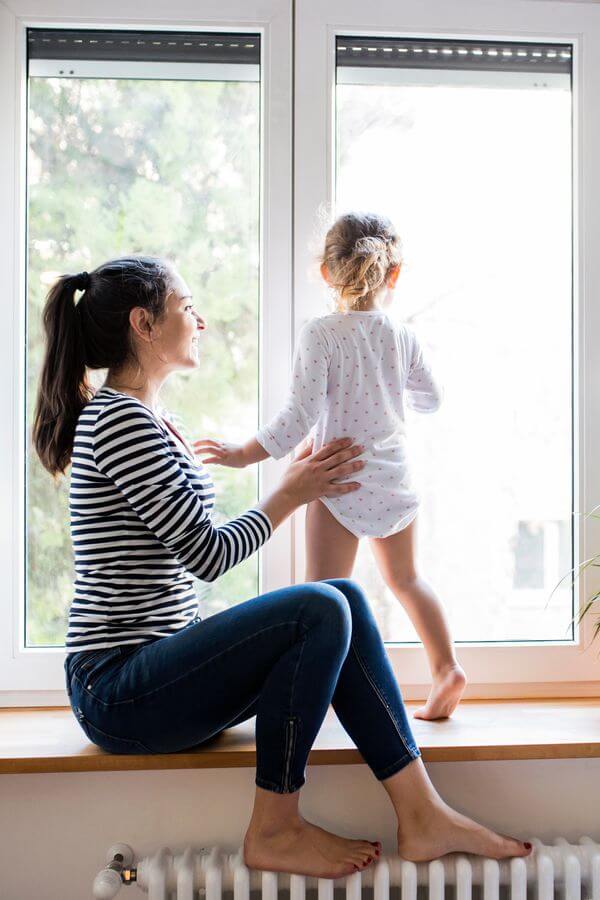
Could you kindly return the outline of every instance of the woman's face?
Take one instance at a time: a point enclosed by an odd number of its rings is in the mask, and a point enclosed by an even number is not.
[[[206,329],[206,323],[195,309],[190,291],[185,281],[177,272],[173,272],[170,286],[165,303],[165,313],[153,329],[156,346],[162,361],[168,364],[172,370],[196,367],[199,363],[199,349],[200,333]]]

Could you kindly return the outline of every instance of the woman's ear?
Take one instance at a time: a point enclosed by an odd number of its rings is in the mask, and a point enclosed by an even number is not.
[[[151,316],[145,308],[141,307],[135,307],[130,310],[129,322],[135,337],[147,342],[152,341],[152,325]]]
[[[322,277],[326,282],[329,286],[331,283],[328,267],[324,261],[320,266],[320,272]]]
[[[397,264],[390,269],[386,283],[388,288],[392,290],[396,287],[396,285],[400,272],[401,268],[401,264]]]

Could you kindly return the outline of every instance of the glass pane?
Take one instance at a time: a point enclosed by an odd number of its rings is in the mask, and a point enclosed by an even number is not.
[[[340,83],[337,87],[337,211],[370,210],[390,216],[403,240],[405,259],[390,316],[410,323],[427,347],[446,395],[441,410],[432,417],[412,417],[408,427],[413,476],[423,501],[418,518],[420,569],[435,587],[449,613],[456,641],[572,640],[572,592],[569,579],[551,596],[552,590],[572,566],[572,284],[571,93],[567,78],[534,85],[532,77],[488,72],[480,84],[474,74],[451,78],[441,70],[421,83],[414,69],[405,83],[397,70],[393,82],[370,69],[364,83]],[[368,588],[387,641],[416,641],[415,631],[376,570],[367,542],[362,542],[355,574]]]
[[[199,373],[172,376],[163,396],[164,405],[181,416],[192,437],[223,435],[241,438],[256,429],[258,419],[259,89],[258,82],[123,80],[31,77],[29,81],[28,156],[29,214],[28,322],[27,335],[27,427],[29,432],[41,357],[41,311],[45,294],[56,273],[90,270],[110,257],[136,252],[165,256],[174,261],[190,285],[199,311],[209,321]],[[72,557],[68,527],[68,485],[65,479],[55,486],[30,449],[27,461],[27,588],[26,643],[30,646],[63,644],[72,587]],[[256,555],[210,586],[201,586],[203,615],[258,593],[258,563]],[[214,470],[217,494],[216,521],[232,518],[257,501],[256,468],[241,472]]]

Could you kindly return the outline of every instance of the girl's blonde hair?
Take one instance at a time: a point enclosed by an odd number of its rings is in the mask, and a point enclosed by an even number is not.
[[[402,258],[400,238],[390,220],[383,216],[372,214],[349,213],[339,217],[327,232],[321,262],[327,266],[330,283],[336,295],[336,305],[339,311],[359,310],[369,303],[373,295],[385,284],[391,269],[401,263]]]

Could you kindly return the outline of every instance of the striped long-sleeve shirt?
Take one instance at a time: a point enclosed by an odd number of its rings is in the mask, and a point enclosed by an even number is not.
[[[177,632],[197,616],[198,603],[192,577],[210,582],[251,555],[273,534],[270,520],[260,509],[252,509],[218,528],[212,522],[214,491],[209,473],[186,453],[168,426],[141,402],[131,396],[103,386],[83,410],[78,421],[73,448],[70,493],[71,532],[75,559],[75,590],[70,610],[66,648],[68,653],[138,643]]]

